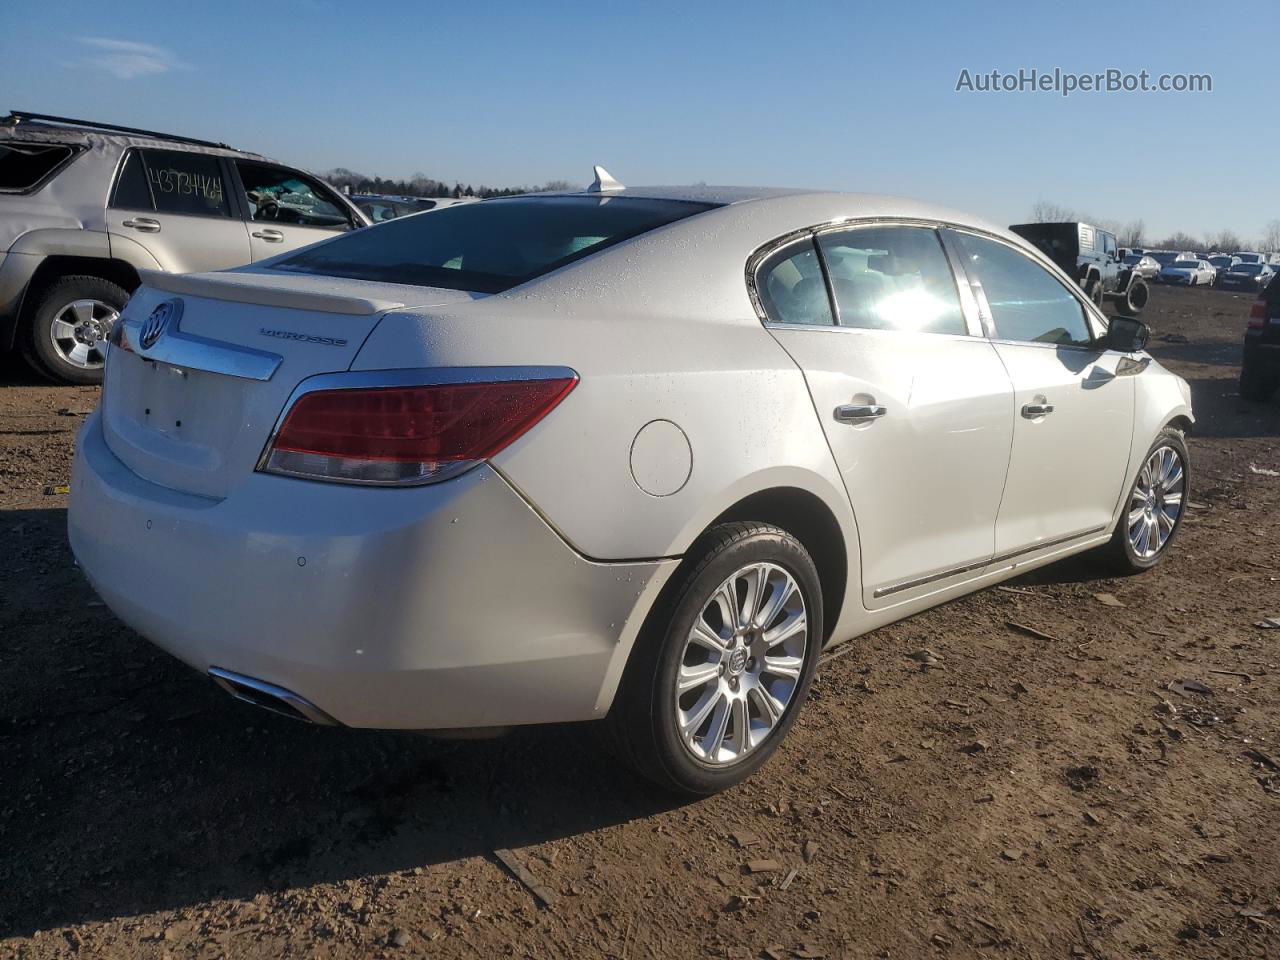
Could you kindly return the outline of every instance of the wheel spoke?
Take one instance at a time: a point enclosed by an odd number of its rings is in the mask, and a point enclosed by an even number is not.
[[[684,693],[718,679],[720,672],[720,662],[716,661],[690,666],[682,664],[680,668],[677,684],[677,688],[680,693]]]
[[[722,693],[716,701],[709,728],[702,744],[705,753],[708,759],[713,761],[717,760],[729,724],[731,704],[727,696]]]
[[[1164,480],[1162,486],[1163,491],[1172,491],[1183,478],[1183,471],[1181,465],[1175,462],[1172,466],[1170,471]]]
[[[1145,506],[1129,511],[1128,518],[1128,526],[1131,531],[1135,525],[1145,517]]]
[[[749,569],[742,577],[746,585],[746,592],[741,607],[739,626],[748,626],[754,622],[763,598],[767,575],[767,568],[761,563]]]
[[[746,697],[738,696],[729,701],[729,726],[730,734],[722,740],[722,748],[726,746],[730,747],[733,758],[740,757],[752,747],[749,736],[749,722]]]
[[[726,641],[711,630],[701,618],[695,623],[689,640],[717,653],[722,653],[726,648]]]
[[[66,352],[66,356],[72,361],[80,365],[86,365],[88,361],[89,348],[84,343],[76,342],[72,348]]]
[[[686,741],[690,743],[705,721],[707,717],[725,695],[717,689],[712,689],[696,702],[692,710],[684,713],[682,717],[682,732]]]
[[[766,629],[774,622],[795,591],[795,586],[788,576],[780,583],[775,583],[767,604],[755,619],[754,624],[757,628]]]
[[[799,678],[803,665],[803,658],[794,656],[764,656],[762,672],[772,675],[795,680]]]
[[[736,576],[726,581],[718,590],[715,599],[722,615],[724,628],[732,633],[742,625],[741,613],[736,596]]]
[[[82,300],[71,303],[71,309],[77,320],[83,323],[93,321],[94,301]]]
[[[70,340],[74,339],[74,326],[69,322],[59,317],[52,322],[51,329],[52,336],[56,340]]]
[[[768,649],[774,648],[792,638],[798,633],[807,629],[807,619],[803,610],[794,614],[763,634],[763,641]]]

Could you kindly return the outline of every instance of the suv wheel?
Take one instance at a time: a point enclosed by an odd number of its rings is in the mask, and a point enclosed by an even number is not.
[[[802,544],[785,530],[761,523],[726,523],[711,530],[691,553],[668,594],[671,599],[651,619],[639,639],[609,719],[620,752],[639,772],[670,790],[692,795],[707,795],[746,780],[768,760],[796,719],[815,671],[823,636],[820,586],[815,565]]]
[[[1190,462],[1182,431],[1167,426],[1161,431],[1148,451],[1128,496],[1110,543],[1103,548],[1113,569],[1120,574],[1138,573],[1149,569],[1161,562],[1180,528],[1190,490]]]
[[[107,347],[107,338],[129,295],[123,288],[102,278],[84,275],[62,277],[48,287],[31,313],[24,346],[28,361],[52,379],[71,384],[95,384],[101,382]]]
[[[1140,279],[1134,277],[1127,290],[1116,298],[1114,305],[1120,315],[1131,316],[1141,313],[1147,304],[1149,296],[1149,289],[1146,283]]]

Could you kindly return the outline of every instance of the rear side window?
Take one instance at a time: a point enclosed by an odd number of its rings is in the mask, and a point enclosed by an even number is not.
[[[641,198],[575,196],[505,198],[446,207],[427,215],[396,219],[305,250],[274,265],[277,270],[491,293],[501,292],[622,241],[705,210],[713,205]]]
[[[827,268],[841,326],[941,334],[963,335],[967,332],[954,277],[936,231],[923,227],[889,226],[861,228],[821,234],[818,241]]]
[[[19,193],[31,191],[41,184],[74,156],[75,150],[71,145],[11,141],[0,145],[0,192],[14,192]]]
[[[131,149],[127,154],[120,170],[111,200],[111,206],[119,208],[150,211],[154,210],[146,169],[140,151]]]
[[[156,212],[186,215],[230,216],[230,208],[221,165],[216,157],[193,152],[145,149],[138,152],[145,162],[148,183]]]
[[[815,246],[812,238],[806,238],[772,253],[759,267],[756,274],[756,292],[770,322],[780,324],[829,326],[834,324],[825,282]]]
[[[963,253],[966,270],[980,282],[989,306],[997,339],[1064,345],[1086,346],[1093,341],[1082,304],[1055,276],[1025,255],[1002,243],[983,237],[958,232],[953,234]]]

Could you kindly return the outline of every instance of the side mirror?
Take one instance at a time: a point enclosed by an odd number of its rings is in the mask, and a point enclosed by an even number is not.
[[[1117,316],[1111,318],[1105,341],[1106,349],[1124,353],[1131,353],[1143,350],[1149,341],[1150,329],[1146,324],[1134,318]]]

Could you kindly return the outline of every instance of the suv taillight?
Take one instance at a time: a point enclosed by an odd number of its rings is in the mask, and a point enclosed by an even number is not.
[[[1261,329],[1264,325],[1266,317],[1266,311],[1267,303],[1265,298],[1259,298],[1253,304],[1250,311],[1248,322],[1248,328],[1253,329]]]
[[[577,378],[316,390],[302,395],[288,412],[261,463],[262,471],[318,480],[379,485],[409,485],[435,482],[456,476],[511,444],[551,411],[576,386]]]

